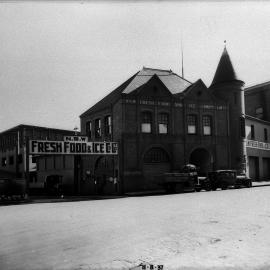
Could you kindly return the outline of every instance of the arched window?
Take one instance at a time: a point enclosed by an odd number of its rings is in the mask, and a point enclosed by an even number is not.
[[[169,162],[169,158],[167,153],[161,148],[156,147],[152,147],[144,156],[144,163],[165,163]]]
[[[142,115],[141,128],[141,132],[144,133],[151,133],[152,131],[152,116],[151,112],[143,112]]]
[[[158,116],[158,130],[159,134],[168,134],[169,122],[169,115],[166,113],[160,113]]]
[[[187,128],[188,134],[196,134],[197,132],[197,116],[195,115],[187,115]]]
[[[203,128],[203,135],[212,135],[212,117],[208,115],[204,115],[202,118]]]

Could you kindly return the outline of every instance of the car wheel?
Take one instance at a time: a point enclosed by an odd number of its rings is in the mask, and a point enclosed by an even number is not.
[[[221,188],[222,190],[226,190],[227,188],[227,184],[226,183],[222,183]]]
[[[211,186],[208,182],[205,187],[206,192],[207,191],[211,191]]]

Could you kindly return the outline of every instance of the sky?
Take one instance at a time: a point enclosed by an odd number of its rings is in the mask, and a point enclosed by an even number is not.
[[[224,39],[238,77],[245,82],[247,86],[270,81],[270,3],[261,1],[239,1],[233,2],[207,1],[87,1],[24,1],[0,2],[0,132],[19,124],[26,124],[71,130],[80,126],[79,116],[98,101],[145,66],[151,68],[170,69],[181,75],[181,41],[184,55],[184,78],[192,82],[201,78],[208,87],[211,83],[224,46]]]

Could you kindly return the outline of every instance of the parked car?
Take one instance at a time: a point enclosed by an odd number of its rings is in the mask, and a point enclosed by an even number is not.
[[[218,188],[220,188],[224,190],[228,188],[229,186],[233,186],[234,188],[247,187],[251,187],[252,185],[252,180],[244,174],[238,175],[236,170],[215,170],[217,171],[210,172],[208,173],[208,177],[198,177],[198,180],[195,186],[195,190],[198,191],[202,191],[200,190],[204,189],[208,191],[211,190],[215,190]]]

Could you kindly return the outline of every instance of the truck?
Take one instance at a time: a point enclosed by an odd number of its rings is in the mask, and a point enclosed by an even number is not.
[[[213,190],[217,190],[215,189],[220,188],[223,190],[227,189],[229,187],[239,188],[242,187],[251,187],[252,185],[252,180],[244,174],[237,175],[237,171],[235,170],[218,170],[210,172],[209,172],[207,177],[198,177],[197,181],[195,185],[195,190],[199,192],[199,191],[204,190],[203,189],[208,191]]]
[[[197,181],[198,175],[196,166],[192,164],[187,164],[182,167],[181,171],[177,172],[164,173],[162,178],[162,182],[160,183],[166,191],[166,193],[171,193],[189,191],[194,191],[195,189],[195,184]]]

